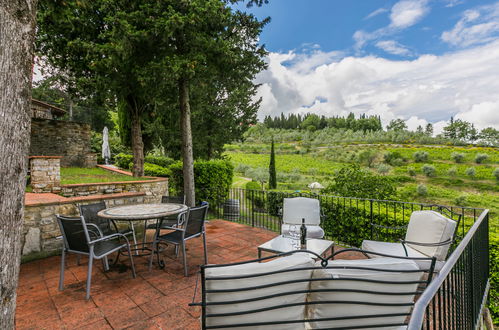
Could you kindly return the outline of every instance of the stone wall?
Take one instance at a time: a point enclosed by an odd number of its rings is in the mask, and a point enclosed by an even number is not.
[[[95,154],[91,153],[91,147],[90,143],[91,135],[91,130],[88,124],[73,122],[44,119],[32,118],[31,129],[31,138],[30,155],[35,156],[62,156],[61,162],[61,166],[66,167],[96,167],[96,159]]]
[[[154,200],[158,196],[164,195],[168,189],[168,179],[164,178],[155,178],[155,179],[140,181],[125,181],[121,182],[99,183],[61,185],[61,194],[65,197],[69,197],[86,196],[100,194],[108,194],[128,192],[145,192],[146,196],[146,202],[149,202],[149,199]]]
[[[61,191],[60,182],[60,156],[32,156],[30,159],[30,175],[31,185],[34,193],[53,192],[57,193]]]

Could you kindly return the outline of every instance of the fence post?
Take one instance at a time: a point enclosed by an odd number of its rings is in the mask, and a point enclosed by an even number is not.
[[[254,190],[250,190],[251,202],[251,222],[253,228],[255,226],[254,211]]]
[[[374,228],[373,221],[373,199],[369,200],[370,204],[370,235],[371,236],[370,239],[373,240],[373,226]]]

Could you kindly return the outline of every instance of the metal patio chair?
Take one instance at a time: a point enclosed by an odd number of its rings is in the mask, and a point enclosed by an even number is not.
[[[176,245],[176,253],[179,247],[182,249],[183,262],[184,268],[184,275],[188,277],[188,271],[186,251],[185,245],[187,240],[201,236],[203,237],[204,260],[205,264],[208,262],[207,255],[205,224],[206,217],[208,209],[208,203],[201,206],[189,208],[191,209],[178,215],[179,223],[178,227],[171,227],[163,226],[161,218],[156,227],[156,231],[154,237],[152,249],[155,252],[151,254],[149,262],[149,269],[151,271],[154,254],[156,254],[158,259],[158,264],[160,264],[159,251],[159,243],[170,243]],[[173,230],[168,233],[161,235],[161,229],[169,229]]]
[[[170,227],[174,227],[178,225],[177,221],[178,219],[178,215],[174,214],[176,215],[167,216],[162,219],[163,220],[161,226],[163,227],[160,229],[169,229]],[[185,204],[185,195],[180,195],[182,196],[162,196],[161,203],[168,203]],[[146,229],[156,229],[157,225],[158,224],[155,223],[147,225]]]
[[[130,222],[130,227],[128,228],[121,229],[117,226],[116,222],[111,219],[106,219],[98,216],[98,212],[107,208],[104,201],[99,201],[101,202],[83,205],[81,204],[78,205],[79,211],[81,216],[83,216],[87,224],[90,223],[97,225],[101,237],[107,236],[116,233],[127,235],[132,235],[133,240],[135,245],[137,242],[133,222]],[[79,265],[80,260],[80,256],[79,255],[77,261]],[[116,258],[116,262],[119,260]]]
[[[459,213],[457,221],[451,219],[438,212],[431,210],[412,211],[409,223],[406,230],[406,234],[404,239],[400,239],[398,243],[368,240],[362,241],[362,248],[363,250],[399,256],[424,258],[425,257],[436,257],[435,271],[439,271],[443,266],[446,260],[448,252],[455,239],[456,233],[462,216]],[[384,229],[399,229],[399,227],[390,227],[373,224],[373,226]],[[426,266],[426,261],[417,262],[422,268]],[[365,254],[371,258],[377,255]],[[444,212],[444,207],[438,210]],[[452,216],[453,212],[447,210]]]
[[[115,233],[105,236],[101,236],[99,227],[95,224],[91,223],[86,223],[83,216],[77,217],[69,217],[56,215],[57,221],[64,240],[62,250],[59,286],[59,290],[63,291],[65,262],[65,256],[67,252],[83,255],[89,255],[86,289],[86,299],[88,300],[90,296],[90,290],[92,273],[93,259],[103,259],[112,253],[119,251],[124,248],[126,248],[130,259],[133,277],[136,277],[135,269],[129,243],[127,237],[123,234],[119,233]],[[116,238],[123,238],[126,242],[121,242]],[[104,268],[108,268],[106,262]]]

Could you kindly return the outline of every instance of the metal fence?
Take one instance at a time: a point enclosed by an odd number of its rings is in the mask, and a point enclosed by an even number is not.
[[[320,199],[321,209],[324,216],[321,226],[325,231],[326,238],[345,246],[360,246],[363,239],[370,239],[386,241],[395,241],[404,236],[411,213],[417,210],[436,210],[455,220],[460,220],[456,235],[456,239],[447,262],[439,274],[416,303],[410,323],[410,329],[470,329],[476,327],[487,294],[489,283],[489,271],[488,210],[466,207],[455,207],[430,204],[331,196],[308,193],[293,193],[237,189],[233,188],[224,193],[216,194],[217,200],[210,201],[211,217],[227,220],[280,232],[282,203],[284,198],[301,196]]]

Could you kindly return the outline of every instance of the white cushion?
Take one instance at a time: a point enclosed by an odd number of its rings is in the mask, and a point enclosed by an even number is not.
[[[389,292],[413,292],[417,290],[418,284],[379,283],[359,281],[359,279],[401,282],[421,280],[423,273],[412,260],[408,260],[389,258],[378,258],[374,259],[352,260],[331,260],[327,268],[314,270],[313,279],[326,278],[334,278],[334,280],[315,281],[311,282],[311,290],[330,289],[346,289],[376,291],[384,293]],[[343,301],[340,303],[326,304],[310,304],[308,311],[309,318],[353,317],[363,315],[373,315],[397,313],[407,313],[411,312],[411,306],[386,306],[361,304],[357,302],[378,303],[413,303],[415,294],[401,295],[388,295],[379,293],[346,292],[338,291],[336,292],[312,292],[309,296],[309,301],[317,302],[326,301]],[[316,322],[309,322],[310,328],[326,328],[359,327],[375,324],[403,323],[407,316],[396,316],[392,317],[378,317],[358,319],[337,320]],[[417,272],[389,272],[385,270],[412,270]],[[373,268],[377,270],[357,269],[352,269],[348,267]],[[383,329],[397,329],[400,327],[383,327]],[[357,280],[340,280],[343,278],[352,278]],[[328,267],[344,267],[338,269]]]
[[[446,241],[452,237],[456,228],[456,222],[447,218],[439,213],[434,211],[426,211],[414,211],[411,215],[405,239],[407,241],[422,243],[436,243]],[[435,256],[440,261],[445,261],[450,244],[446,244],[441,246],[430,246],[412,245],[408,244],[411,248],[431,257]]]
[[[376,241],[364,240],[362,243],[362,249],[368,251],[376,252],[378,253],[396,256],[406,256],[402,243],[396,243]],[[420,252],[413,249],[409,246],[406,245],[408,257],[415,258],[429,258]],[[429,270],[431,264],[431,260],[414,260],[421,270]],[[437,261],[435,265],[435,271],[439,271],[445,262],[441,261]],[[381,258],[383,257],[375,254],[367,254],[371,258]]]
[[[306,225],[307,229],[307,233],[306,237],[308,238],[312,238],[321,239],[324,237],[324,231],[321,227],[314,225]],[[290,236],[290,228],[291,224],[287,224],[285,223],[283,224],[282,225],[281,232],[283,236],[288,237]],[[292,225],[295,226],[299,226],[297,225]]]
[[[293,198],[284,198],[283,205],[283,223],[294,224],[302,225],[302,219],[305,219],[305,224],[316,225],[320,225],[320,203],[318,199],[307,198],[303,197],[297,197]]]
[[[205,273],[206,278],[213,277],[220,278],[241,275],[257,274],[281,270],[314,266],[314,261],[309,254],[300,253],[263,263],[253,263],[230,266],[207,268]],[[270,321],[301,320],[305,319],[305,305],[281,308],[268,311],[231,316],[215,317],[207,317],[206,326],[216,326],[240,323],[249,323]],[[218,280],[206,280],[206,290],[245,288],[285,281],[311,278],[312,270],[299,270],[290,272],[240,279]],[[294,303],[305,303],[308,293],[299,293],[301,294],[286,295],[258,301],[241,303],[235,303],[227,305],[214,305],[206,307],[206,314],[226,313],[242,311]],[[206,293],[206,302],[239,300],[298,290],[308,290],[310,281],[301,282],[244,291],[221,293]],[[237,328],[240,329],[304,329],[304,323],[300,322],[293,324]]]

